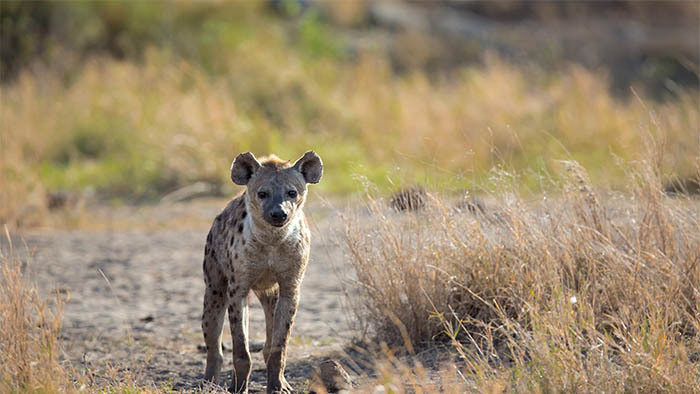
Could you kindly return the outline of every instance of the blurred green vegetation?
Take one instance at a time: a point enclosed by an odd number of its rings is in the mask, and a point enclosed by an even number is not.
[[[303,55],[339,57],[343,52],[315,9],[301,14],[300,10],[278,11],[278,12],[299,14],[294,26],[292,39],[279,35],[284,21],[262,1],[228,2],[208,1],[198,2],[176,1],[171,2],[145,1],[124,2],[116,1],[98,2],[87,0],[74,0],[62,2],[43,0],[33,1],[9,0],[0,3],[0,13],[2,20],[2,55],[0,64],[3,80],[11,79],[38,59],[70,77],[80,69],[76,67],[86,56],[106,54],[117,59],[128,59],[132,61],[143,61],[143,54],[148,47],[155,46],[165,48],[213,73],[226,71],[226,62],[230,60],[225,54],[239,46],[260,43],[270,40],[285,40],[277,44],[292,44],[295,51]],[[67,51],[79,58],[65,63],[61,61]]]
[[[340,194],[374,188],[384,191],[406,184],[419,183],[445,190],[477,189],[492,180],[509,178],[520,190],[536,192],[549,184],[560,159],[578,159],[597,181],[615,186],[626,183],[625,169],[615,161],[648,159],[643,141],[661,141],[668,155],[659,161],[666,173],[687,176],[697,171],[698,98],[696,92],[679,89],[675,98],[661,103],[640,96],[623,99],[610,96],[607,76],[572,65],[557,75],[534,69],[523,70],[491,55],[481,65],[464,66],[451,75],[435,76],[418,69],[396,74],[385,56],[375,51],[352,53],[317,10],[275,11],[261,2],[2,2],[2,131],[0,138],[2,181],[0,221],[10,221],[29,209],[41,211],[47,193],[57,190],[93,190],[106,199],[152,200],[189,183],[204,180],[232,193],[228,166],[237,153],[250,150],[259,156],[272,152],[293,161],[309,148],[323,157],[327,174],[317,191]]]

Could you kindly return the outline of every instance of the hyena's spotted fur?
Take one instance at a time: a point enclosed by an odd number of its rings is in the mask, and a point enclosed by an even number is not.
[[[247,393],[251,362],[248,346],[248,312],[247,295],[251,289],[256,294],[264,309],[266,325],[266,338],[263,353],[267,368],[267,393],[292,391],[284,377],[286,349],[299,300],[300,286],[309,256],[310,246],[310,232],[302,209],[306,198],[308,183],[317,183],[322,175],[322,161],[314,152],[308,152],[293,165],[272,155],[259,161],[250,153],[241,154],[233,161],[230,178],[237,184],[246,186],[246,192],[231,201],[216,218],[207,237],[203,268],[206,287],[202,320],[203,335],[207,346],[206,379],[218,382],[223,362],[221,339],[224,315],[227,309],[233,342],[233,381],[228,390],[238,393]]]

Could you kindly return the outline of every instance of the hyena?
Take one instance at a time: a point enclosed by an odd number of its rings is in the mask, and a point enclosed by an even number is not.
[[[231,178],[234,183],[246,186],[246,190],[239,196],[233,199],[215,219],[207,237],[203,267],[206,288],[204,298],[202,328],[207,350],[205,379],[218,383],[223,361],[221,342],[224,315],[227,308],[233,343],[233,380],[228,390],[237,393],[247,393],[251,366],[251,359],[248,346],[248,310],[247,295],[252,289],[263,306],[266,324],[266,337],[263,354],[267,369],[267,393],[289,393],[291,389],[284,376],[286,351],[300,296],[300,287],[310,253],[310,231],[303,211],[308,185],[318,183],[322,176],[323,166],[320,158],[314,151],[309,151],[293,164],[271,155],[258,161],[252,153],[243,153],[237,156],[231,167]]]

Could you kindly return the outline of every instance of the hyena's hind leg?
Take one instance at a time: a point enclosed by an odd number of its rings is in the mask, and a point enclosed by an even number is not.
[[[205,379],[218,384],[219,377],[223,364],[222,341],[222,335],[225,312],[228,305],[227,288],[228,282],[224,274],[218,265],[213,253],[211,253],[208,246],[205,251],[205,255],[203,267],[206,288],[204,297],[202,321],[202,330],[207,350],[207,357],[205,375]]]
[[[229,391],[235,393],[248,393],[248,385],[251,369],[251,359],[248,342],[248,306],[247,297],[249,290],[232,281],[229,285],[229,298],[228,313],[232,339],[233,357],[233,379]]]

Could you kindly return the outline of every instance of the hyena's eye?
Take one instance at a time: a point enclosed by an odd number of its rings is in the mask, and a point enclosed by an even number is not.
[[[261,191],[257,193],[258,198],[260,199],[264,199],[268,197],[268,193],[263,191]]]
[[[291,190],[287,192],[288,196],[291,198],[296,198],[298,193],[295,190]]]

